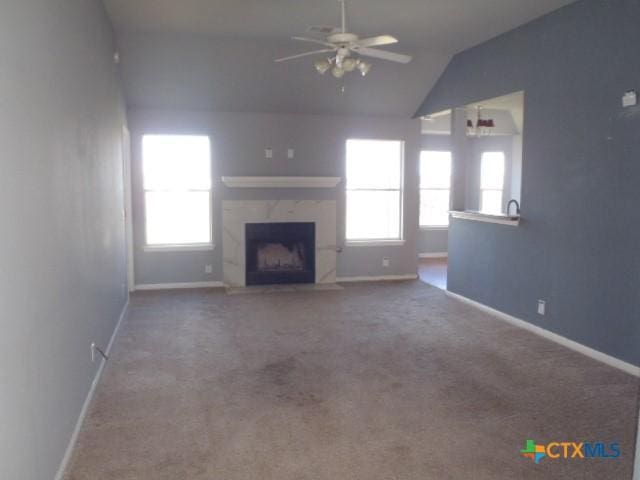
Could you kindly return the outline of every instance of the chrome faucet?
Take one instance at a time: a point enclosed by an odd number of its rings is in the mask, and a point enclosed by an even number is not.
[[[506,210],[507,216],[510,216],[510,213],[511,205],[514,204],[516,205],[516,214],[519,215],[520,215],[520,206],[518,201],[514,199],[513,199],[509,201],[507,205],[507,212]]]

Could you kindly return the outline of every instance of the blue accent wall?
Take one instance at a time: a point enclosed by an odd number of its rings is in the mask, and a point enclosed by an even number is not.
[[[518,228],[453,219],[449,235],[449,286],[450,290],[636,365],[640,365],[640,107],[622,109],[621,98],[626,89],[640,89],[640,0],[582,0],[455,56],[417,113],[423,115],[524,89],[525,93],[522,199],[522,223]],[[537,299],[547,300],[547,316],[536,314]]]

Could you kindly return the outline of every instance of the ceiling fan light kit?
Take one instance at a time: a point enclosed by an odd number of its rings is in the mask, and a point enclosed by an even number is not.
[[[282,62],[308,56],[331,53],[329,57],[314,62],[314,67],[319,74],[324,75],[329,70],[334,78],[341,79],[347,73],[358,71],[364,78],[372,68],[372,64],[362,60],[359,56],[366,56],[399,63],[408,63],[412,60],[411,56],[374,48],[378,46],[394,44],[399,41],[391,35],[383,35],[361,39],[356,35],[348,32],[346,25],[346,11],[345,0],[340,0],[342,13],[341,18],[341,28],[327,27],[308,27],[307,32],[320,32],[328,35],[324,40],[320,39],[303,37],[292,37],[293,40],[317,44],[324,47],[322,49],[281,58],[274,60],[278,62]]]
[[[362,76],[366,76],[372,68],[372,64],[359,60],[357,62],[357,67],[360,72]]]
[[[317,60],[314,64],[314,65],[316,69],[319,74],[323,75],[331,68],[331,64],[329,60],[327,59],[323,59],[321,60]]]

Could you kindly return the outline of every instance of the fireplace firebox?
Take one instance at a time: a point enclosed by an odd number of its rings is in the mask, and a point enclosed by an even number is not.
[[[246,243],[246,285],[292,284],[315,283],[315,223],[249,223],[245,225]]]

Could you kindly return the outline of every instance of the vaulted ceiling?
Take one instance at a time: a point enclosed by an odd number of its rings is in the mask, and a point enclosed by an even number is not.
[[[346,92],[340,95],[339,82],[328,76],[321,77],[313,70],[312,59],[306,58],[283,64],[272,63],[276,57],[310,50],[307,45],[287,41],[290,36],[304,34],[308,25],[339,25],[339,2],[332,0],[104,0],[118,34],[122,57],[125,92],[129,106],[187,108],[235,111],[411,116],[446,66],[452,55],[572,2],[565,0],[347,0],[349,30],[362,36],[389,34],[396,36],[401,42],[387,49],[414,55],[414,63],[402,65],[373,60],[374,68],[367,78],[359,78],[354,74],[345,80]]]

